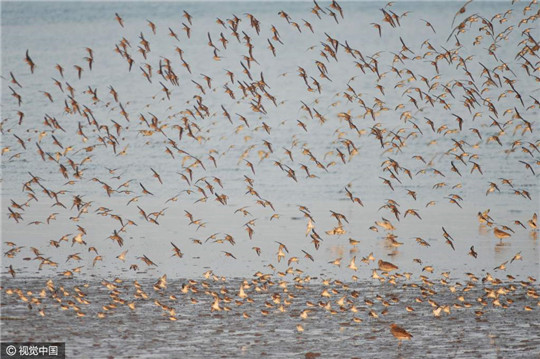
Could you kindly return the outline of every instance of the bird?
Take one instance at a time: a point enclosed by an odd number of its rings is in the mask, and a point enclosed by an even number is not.
[[[6,314],[20,301],[40,317],[56,307],[80,321],[95,314],[100,319],[114,319],[114,315],[145,312],[147,302],[156,306],[145,314],[169,321],[191,320],[196,327],[206,319],[198,310],[179,311],[178,303],[211,311],[209,318],[226,326],[235,317],[265,325],[285,314],[300,321],[284,321],[284,332],[296,330],[298,336],[309,334],[313,318],[325,325],[333,321],[375,327],[386,319],[392,324],[401,314],[416,317],[426,309],[435,316],[423,318],[426,328],[444,324],[445,313],[465,317],[471,307],[480,331],[492,314],[514,314],[527,325],[533,316],[518,316],[537,307],[536,277],[523,275],[532,263],[524,248],[538,238],[536,175],[540,151],[534,119],[540,105],[532,85],[538,81],[535,1],[490,14],[480,3],[469,15],[469,2],[458,7],[447,40],[439,36],[443,25],[429,10],[414,20],[392,3],[350,14],[334,0],[321,7],[315,0],[312,5],[280,9],[275,3],[240,15],[221,13],[217,7],[204,10],[214,21],[198,22],[199,11],[180,11],[180,22],[158,18],[132,22],[106,7],[101,10],[110,23],[94,27],[91,48],[75,35],[68,50],[60,48],[70,34],[52,32],[54,40],[21,49],[6,40],[2,52],[16,59],[26,50],[23,61],[5,62],[8,93],[1,121],[3,180],[6,196],[5,265],[11,285],[6,280]],[[484,257],[491,247],[496,256],[506,256],[504,239],[529,235],[532,242],[513,240],[514,253],[487,269]],[[468,254],[460,253],[463,234],[477,232],[479,237],[492,234],[502,242],[494,243],[471,241]],[[428,226],[409,226],[415,221],[443,223],[441,245]],[[43,289],[19,281],[28,271],[47,281]],[[185,278],[151,278],[156,268],[178,270]],[[394,323],[389,328],[399,344],[413,335]],[[123,271],[139,270],[150,272],[131,282],[120,279]],[[109,32],[110,43],[100,41],[108,25],[120,31]],[[424,38],[406,36],[416,28],[426,29]],[[222,261],[229,265],[224,272],[238,280],[217,275]],[[350,28],[370,27],[369,31],[352,36]],[[396,220],[380,218],[379,211],[389,212]],[[81,24],[73,23],[69,29],[76,35]],[[468,266],[478,273],[459,273]],[[449,342],[460,342],[447,330]],[[363,34],[380,41],[365,41]],[[88,278],[99,272],[103,279]],[[358,290],[366,282],[369,291]]]
[[[26,50],[26,52],[24,60],[28,65],[30,68],[32,75],[34,72],[34,70],[36,66],[35,64],[29,55],[29,50]],[[13,76],[12,75],[12,79],[14,83],[18,84],[18,82],[14,80]],[[19,83],[19,87],[21,87],[20,85]]]
[[[128,251],[128,250],[124,251],[119,255],[115,257],[117,258],[123,262],[125,262],[125,257]]]
[[[404,340],[410,340],[413,336],[408,331],[394,323],[390,325],[390,329],[391,333],[394,337],[398,339],[399,345],[401,345],[401,341]]]
[[[517,252],[519,253],[516,253],[513,257],[510,262],[511,263],[516,260],[523,260],[523,257],[521,256],[521,252]]]
[[[349,263],[348,268],[349,268],[354,271],[357,271],[358,269],[358,267],[357,267],[355,262],[356,258],[356,256],[353,256]]]
[[[395,265],[389,262],[383,261],[384,260],[379,260],[378,263],[379,269],[388,272],[393,271],[398,269],[398,266]]]
[[[143,257],[138,257],[139,260],[140,258],[143,262],[149,266],[157,266],[154,262],[149,259],[146,255],[141,256]]]
[[[171,243],[172,247],[173,245],[173,249],[174,253],[173,256],[177,256],[178,258],[182,258],[183,256],[183,254],[179,248],[172,242]]]
[[[493,230],[494,236],[501,240],[502,240],[511,236],[509,233],[502,230],[496,227]]]
[[[115,13],[115,17],[118,22],[122,28],[123,26],[124,28],[124,24],[123,20],[118,13]]]

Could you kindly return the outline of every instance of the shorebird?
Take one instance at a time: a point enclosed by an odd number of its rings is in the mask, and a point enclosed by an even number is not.
[[[410,340],[413,336],[407,331],[403,328],[394,323],[390,325],[390,329],[391,333],[394,337],[398,339],[398,346],[400,346],[403,339],[404,340]]]
[[[495,227],[493,231],[494,235],[499,239],[501,240],[507,238],[509,238],[511,235],[509,233],[502,230],[496,227]]]
[[[389,262],[383,261],[384,260],[379,260],[378,263],[379,269],[386,272],[390,272],[398,269],[398,266],[395,265]]]
[[[251,317],[248,311],[256,307],[266,317],[285,312],[307,320],[309,314],[351,315],[354,322],[362,322],[361,314],[375,318],[391,317],[404,298],[392,293],[364,299],[368,312],[355,305],[362,295],[330,275],[322,279],[321,297],[311,298],[307,285],[313,278],[303,272],[323,264],[330,273],[353,270],[352,281],[363,278],[417,292],[415,307],[403,304],[404,311],[418,313],[427,306],[437,318],[453,309],[474,307],[477,316],[485,315],[492,305],[504,310],[514,301],[538,300],[533,278],[522,278],[517,286],[510,271],[527,260],[519,252],[492,270],[509,272],[506,279],[469,274],[466,284],[452,282],[449,271],[435,280],[437,242],[420,227],[401,227],[414,216],[432,221],[432,214],[448,213],[449,229],[457,211],[465,212],[479,194],[491,202],[505,200],[508,193],[526,209],[538,199],[533,189],[540,145],[534,136],[537,124],[533,119],[540,105],[529,85],[538,80],[535,58],[538,47],[531,24],[537,19],[532,2],[520,11],[487,17],[479,12],[465,17],[467,3],[453,17],[457,23],[446,42],[438,42],[432,18],[411,24],[388,3],[375,18],[356,20],[382,39],[375,49],[355,38],[345,39],[343,29],[326,30],[329,23],[348,21],[336,0],[322,8],[314,1],[314,7],[287,13],[230,15],[202,28],[186,10],[180,23],[165,25],[147,20],[138,29],[117,14],[108,18],[122,33],[108,54],[99,44],[91,49],[82,45],[88,69],[63,57],[63,69],[53,51],[38,54],[39,66],[57,64],[41,72],[28,53],[10,72],[4,117],[0,125],[5,144],[1,150],[3,166],[16,169],[12,176],[21,182],[23,194],[7,203],[8,226],[32,225],[26,231],[66,230],[60,240],[50,239],[25,248],[14,235],[4,253],[7,262],[21,254],[29,266],[48,267],[67,280],[111,262],[123,266],[130,246],[131,257],[157,267],[138,247],[146,230],[152,235],[143,251],[163,265],[175,258],[216,268],[203,273],[203,280],[187,279],[179,292],[168,291],[164,276],[146,292],[136,283],[135,299],[153,301],[167,320],[176,320],[176,295],[186,295],[186,303],[211,305],[211,310]],[[370,233],[383,241],[380,249],[400,265],[412,259],[418,265],[413,273],[398,273],[398,265],[381,260],[364,274],[355,263],[368,240],[351,218],[368,217]],[[500,241],[524,230],[538,236],[537,213],[513,220],[516,231],[493,220],[488,210],[477,213],[481,233],[490,228]],[[241,282],[240,287],[217,274],[218,262],[204,262],[204,255],[222,261],[227,257],[269,270]],[[86,294],[63,283],[61,289],[48,284],[42,297],[82,318]],[[123,299],[124,287],[119,280],[105,283],[112,302],[104,303],[97,318],[105,318],[115,310],[145,308]],[[318,201],[334,197],[337,208],[298,206],[299,213],[289,216],[286,211],[295,197]],[[424,42],[390,35],[405,26],[430,27]],[[97,75],[99,59],[117,55],[123,67],[110,63],[114,76]],[[6,289],[24,302],[43,308],[28,291]],[[158,220],[181,235],[162,243]],[[281,236],[277,256],[265,245],[266,236]],[[374,219],[370,207],[393,214],[395,222]],[[400,342],[413,336],[393,323],[390,331]],[[515,175],[515,179],[500,178],[494,161]],[[106,240],[101,248],[99,234],[104,227],[120,248]],[[448,303],[434,302],[438,289],[449,290]],[[18,280],[23,267],[7,264],[8,272]],[[442,227],[445,244],[455,250],[453,237]],[[80,247],[64,260],[63,244]],[[396,240],[405,229],[417,232],[406,235],[417,242]],[[338,225],[326,231],[328,209]],[[471,300],[480,279],[486,292]],[[453,260],[469,261],[457,252],[445,253]],[[44,178],[20,170],[32,165]],[[376,259],[372,252],[360,260],[368,265]],[[191,214],[199,210],[209,214],[206,221]],[[36,202],[54,212],[33,211]],[[284,66],[284,56],[303,60]],[[122,91],[126,83],[137,85],[137,91]],[[139,271],[139,265],[127,262],[124,269]],[[130,212],[138,213],[138,225],[127,217]],[[537,306],[528,301],[522,306],[527,312]],[[281,37],[278,26],[294,30]],[[184,211],[188,222],[180,220],[175,211]],[[270,77],[266,66],[283,74]],[[420,252],[415,259],[407,257],[410,249]],[[235,254],[221,249],[237,244]],[[165,216],[164,204],[171,207],[172,216]],[[297,332],[307,331],[306,323],[298,324]],[[208,229],[199,238],[190,232]],[[372,160],[381,165],[364,170]],[[477,259],[474,245],[467,254]],[[29,114],[41,120],[28,122]],[[78,261],[88,264],[71,269]],[[137,211],[128,205],[138,201]],[[312,191],[324,185],[324,192]],[[425,266],[420,258],[433,262]]]

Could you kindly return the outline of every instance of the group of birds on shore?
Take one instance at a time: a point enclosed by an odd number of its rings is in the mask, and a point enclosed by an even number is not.
[[[531,276],[521,282],[509,274],[504,278],[498,278],[488,273],[482,279],[469,272],[466,283],[450,280],[449,273],[445,273],[437,280],[422,275],[420,284],[399,273],[374,275],[379,285],[365,283],[361,286],[329,278],[311,278],[297,270],[293,281],[288,280],[285,273],[279,276],[258,272],[250,279],[225,278],[206,270],[201,280],[170,280],[165,274],[155,282],[146,279],[129,281],[118,278],[96,282],[45,279],[41,281],[33,279],[32,289],[24,290],[10,286],[2,288],[4,294],[12,298],[4,299],[10,306],[17,302],[26,306],[38,315],[45,317],[60,311],[90,319],[104,319],[115,316],[123,317],[128,313],[159,315],[170,321],[182,320],[185,312],[209,310],[215,317],[234,316],[255,323],[271,315],[286,316],[288,324],[292,318],[293,327],[288,329],[302,333],[315,321],[330,317],[347,318],[351,325],[387,322],[397,315],[406,323],[408,316],[440,318],[465,311],[482,321],[492,310],[535,311],[534,306],[540,306],[540,296],[535,278]],[[390,331],[400,342],[414,336],[401,326],[391,322]]]
[[[170,207],[152,210],[142,204],[146,199],[159,200],[166,206],[182,207],[185,200],[203,209],[209,201],[249,220],[242,226],[246,238],[233,237],[227,227],[204,238],[181,238],[170,242],[173,258],[186,258],[186,241],[192,245],[249,243],[257,238],[255,210],[272,223],[280,223],[280,212],[271,190],[257,184],[270,172],[290,185],[308,186],[351,167],[363,172],[363,157],[381,157],[380,167],[372,170],[385,199],[378,210],[387,213],[369,228],[395,249],[403,244],[394,233],[400,221],[409,216],[421,221],[423,213],[443,200],[458,212],[464,206],[465,188],[500,197],[502,202],[511,195],[527,203],[538,200],[539,140],[534,136],[540,103],[532,89],[538,81],[538,42],[535,30],[540,11],[535,0],[524,5],[512,2],[511,8],[490,18],[468,11],[470,1],[457,10],[449,30],[423,19],[419,21],[429,36],[422,43],[398,35],[406,26],[416,26],[409,11],[399,13],[392,2],[385,5],[366,36],[400,38],[397,48],[367,54],[358,39],[331,35],[347,18],[346,7],[333,0],[325,6],[314,1],[308,12],[297,19],[284,10],[276,11],[276,25],[261,22],[255,13],[216,18],[217,31],[208,29],[186,10],[176,28],[148,20],[135,39],[123,36],[114,44],[114,58],[121,60],[124,81],[153,90],[152,99],[131,99],[118,89],[122,85],[93,83],[89,80],[103,55],[88,47],[80,64],[57,64],[54,69],[44,69],[29,48],[21,59],[27,66],[27,74],[9,72],[10,103],[3,103],[2,136],[2,163],[25,167],[22,184],[23,199],[10,199],[7,215],[10,223],[41,228],[60,220],[73,222],[73,231],[58,238],[42,240],[31,247],[27,260],[52,269],[84,260],[84,252],[92,256],[92,268],[105,260],[130,261],[129,268],[138,271],[143,265],[157,267],[154,259],[164,253],[132,253],[124,248],[129,233],[141,225],[158,226]],[[295,297],[288,289],[302,290],[311,280],[299,267],[301,260],[316,261],[314,253],[329,242],[324,239],[353,233],[346,231],[352,217],[329,208],[335,227],[321,232],[312,211],[306,205],[296,205],[307,230],[292,237],[311,238],[299,254],[289,254],[287,240],[276,241],[276,262],[267,265],[274,274],[255,273],[255,279],[244,280],[235,295],[230,287],[209,291],[207,281],[188,280],[179,291],[187,295],[204,293],[212,311],[227,311],[250,302],[252,291],[269,294],[260,313],[285,312]],[[420,290],[416,303],[429,302],[435,315],[473,306],[464,296],[480,279],[468,272],[468,284],[450,284],[449,273],[444,272],[439,284],[456,294],[457,302],[442,305],[432,300],[434,282],[421,273],[433,273],[433,266],[424,266],[420,275],[421,284],[407,283],[413,273],[400,273],[398,265],[370,254],[360,260],[367,265],[378,264],[369,272],[374,280]],[[86,316],[83,307],[92,301],[78,285],[69,290],[50,279],[39,294],[2,287],[45,316],[42,300],[51,297],[65,310],[72,310],[80,317]],[[342,311],[358,312],[359,293],[342,281],[326,279],[319,303],[308,301],[298,317],[305,319],[318,308],[332,314]],[[513,276],[507,275],[508,284],[488,273],[482,280],[485,292],[476,298],[478,317],[490,299],[493,306],[508,308],[514,300],[505,296],[525,288],[526,296],[539,302],[533,275],[515,285]],[[478,211],[478,222],[502,242],[529,230],[534,241],[538,232],[536,211],[518,219],[492,218],[489,210]],[[316,44],[303,51],[296,73],[285,72],[277,78],[265,76],[263,64],[288,54],[287,38],[319,37]],[[119,253],[100,250],[91,236],[92,226],[77,224],[94,215],[117,226],[109,236]],[[111,301],[96,315],[102,319],[122,305],[135,310],[135,301],[121,296],[121,279],[101,283],[110,291]],[[364,206],[363,196],[346,177],[337,195],[359,209]],[[174,305],[179,293],[173,292],[153,301],[171,321],[178,319]],[[35,202],[50,203],[54,211],[45,218],[29,221],[26,214]],[[39,121],[24,114],[37,95],[45,97],[47,111]],[[379,313],[371,309],[374,301],[366,298],[364,310],[373,318],[386,314],[399,298],[376,297],[385,308]],[[187,226],[197,232],[211,227],[211,221],[184,209]],[[225,181],[220,174],[222,163],[235,164],[245,187]],[[1,244],[8,261],[26,249],[14,237]],[[428,198],[428,191],[447,191],[435,200],[403,210],[396,198],[405,197],[415,204]],[[27,92],[28,82],[43,74],[52,78],[52,88]],[[137,207],[139,218],[131,219],[107,205],[108,201]],[[500,158],[518,170],[510,178],[492,169]],[[398,324],[391,324],[390,333],[401,341],[412,338],[412,334]],[[455,240],[445,223],[440,234],[450,252],[456,252]],[[308,139],[318,131],[325,131],[326,154]],[[51,249],[67,246],[78,248],[63,261],[55,257]],[[112,17],[121,35],[131,24],[119,11]],[[276,86],[281,80],[300,85],[304,93],[290,93]],[[124,160],[137,165],[136,178],[126,180]],[[162,196],[165,182],[179,183],[182,190]],[[150,297],[135,280],[135,299],[147,301]],[[164,274],[152,288],[163,295],[168,283]],[[355,254],[346,265],[357,281],[358,262]],[[520,251],[493,270],[505,270],[507,265],[524,257]],[[81,266],[60,271],[61,276],[71,278],[83,270]],[[226,260],[241,260],[236,252],[219,249]],[[195,61],[192,53],[202,46],[208,59]],[[235,58],[236,68],[222,70],[221,63]],[[222,278],[208,271],[204,279],[220,283]],[[291,106],[299,111],[293,118],[280,110]],[[445,43],[432,43],[442,33],[450,33]],[[215,142],[231,143],[225,151],[217,151]],[[102,158],[110,165],[96,169],[92,164]],[[471,244],[468,254],[476,260],[480,253]],[[200,70],[200,63],[215,64],[217,69]],[[193,44],[199,34],[205,35],[206,44]],[[429,242],[416,236],[416,244],[429,248]],[[253,243],[254,256],[261,257],[261,246]],[[6,269],[15,278],[18,270],[10,264]],[[341,269],[342,256],[330,262]],[[432,188],[414,183],[433,180]],[[350,248],[357,248],[359,241],[349,238]],[[40,164],[30,167],[24,163],[30,158]],[[166,43],[167,54],[154,52]],[[233,163],[227,159],[231,153],[240,154]],[[345,83],[336,82],[345,73],[349,77]],[[218,137],[225,127],[232,135]],[[364,153],[375,145],[379,153]],[[238,313],[249,319],[249,311]],[[246,203],[240,208],[229,203]],[[156,156],[144,157],[144,150]],[[407,304],[408,312],[418,310]],[[292,275],[294,284],[284,279]],[[201,300],[191,296],[192,304]]]

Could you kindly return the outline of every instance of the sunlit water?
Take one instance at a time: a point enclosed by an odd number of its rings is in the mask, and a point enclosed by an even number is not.
[[[488,283],[468,288],[465,283],[443,286],[436,282],[415,284],[404,280],[397,284],[365,282],[347,283],[348,288],[332,283],[328,285],[302,283],[300,287],[290,284],[285,288],[278,287],[279,280],[273,278],[269,285],[256,284],[245,290],[252,302],[237,296],[241,281],[206,280],[192,285],[186,294],[181,292],[181,286],[189,284],[184,280],[170,281],[167,289],[154,290],[152,281],[140,281],[140,288],[148,298],[136,297],[136,289],[131,281],[117,283],[114,289],[94,281],[56,280],[51,291],[42,280],[32,279],[23,283],[37,298],[43,289],[46,293],[39,307],[44,308],[45,318],[38,315],[36,307],[29,310],[16,294],[9,296],[2,292],[4,324],[2,331],[3,339],[20,338],[37,341],[66,341],[68,357],[210,357],[302,357],[308,353],[317,353],[324,357],[377,357],[386,356],[402,358],[419,357],[462,357],[531,358],[539,355],[538,320],[523,308],[530,303],[533,288],[510,282],[499,285]],[[399,346],[389,332],[390,323],[404,325],[414,338]],[[493,305],[493,299],[486,298],[486,291],[512,287],[515,291],[500,296],[499,301],[506,309]],[[220,302],[221,311],[210,311],[213,299],[208,292],[218,292],[221,299],[231,298],[229,303]],[[447,312],[441,311],[440,317],[435,317],[429,301],[449,307]],[[77,317],[68,302],[73,302],[85,316]],[[77,293],[83,293],[82,299],[88,299],[89,304],[76,303]],[[54,291],[67,309],[61,310],[57,301],[52,299]],[[323,291],[337,290],[331,297],[319,297]],[[300,314],[307,309],[310,313],[303,319]],[[176,320],[170,321],[172,308]],[[134,303],[134,309],[128,308],[127,303]],[[102,306],[118,305],[106,310]],[[113,299],[126,301],[122,305]],[[299,332],[297,325],[302,326],[303,332]],[[477,301],[483,296],[484,304]],[[311,300],[314,306],[306,305]]]

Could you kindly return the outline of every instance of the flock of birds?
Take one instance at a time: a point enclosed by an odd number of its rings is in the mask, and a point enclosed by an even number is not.
[[[216,18],[220,30],[206,33],[207,43],[193,45],[194,32],[207,32],[197,18],[184,10],[177,27],[163,27],[149,19],[136,38],[121,37],[114,45],[114,56],[124,64],[123,80],[158,92],[142,107],[131,101],[112,83],[105,88],[95,86],[79,87],[104,55],[87,47],[81,64],[58,63],[54,69],[44,68],[29,48],[21,59],[27,64],[27,74],[10,72],[5,78],[13,100],[3,104],[2,135],[2,162],[27,166],[23,160],[33,158],[40,166],[26,168],[27,178],[20,178],[24,199],[9,199],[7,221],[41,228],[59,221],[73,222],[73,232],[26,249],[13,238],[3,242],[4,263],[26,251],[38,268],[58,268],[91,257],[92,268],[105,260],[127,262],[131,270],[140,271],[139,266],[158,267],[153,258],[164,253],[136,253],[124,249],[129,231],[144,223],[158,226],[169,207],[157,210],[143,208],[146,198],[182,208],[184,202],[195,203],[203,214],[206,203],[215,202],[236,215],[249,218],[243,226],[246,238],[234,238],[227,227],[205,238],[191,238],[191,245],[222,244],[224,260],[242,260],[231,248],[239,241],[250,243],[256,239],[254,211],[262,211],[269,222],[279,223],[281,217],[270,190],[256,184],[265,171],[278,171],[286,182],[307,186],[346,166],[361,169],[363,156],[381,156],[382,162],[372,173],[384,184],[385,198],[399,192],[414,202],[427,197],[411,184],[426,177],[436,178],[432,191],[450,191],[440,197],[459,210],[467,198],[458,191],[469,183],[486,183],[485,196],[513,194],[523,201],[538,201],[536,173],[540,164],[540,140],[534,139],[540,102],[527,87],[540,80],[536,21],[540,14],[536,0],[524,5],[512,2],[512,8],[488,18],[468,11],[469,1],[455,13],[450,32],[426,20],[412,24],[410,12],[398,13],[391,2],[380,9],[380,18],[364,31],[371,38],[399,37],[399,46],[392,51],[364,52],[361,42],[334,37],[331,30],[347,17],[346,7],[333,1],[324,6],[315,1],[303,18],[294,18],[284,11],[278,11],[275,25],[260,22],[255,13]],[[255,292],[267,295],[261,315],[285,311],[296,298],[289,289],[300,290],[312,280],[301,271],[302,260],[312,261],[327,237],[345,235],[351,217],[330,209],[335,226],[322,233],[309,207],[297,204],[298,213],[306,222],[306,232],[294,237],[310,237],[301,253],[291,255],[285,240],[276,241],[275,262],[267,265],[273,274],[258,271],[252,280],[243,280],[233,294],[231,288],[209,289],[208,281],[226,284],[226,279],[207,270],[203,280],[188,280],[180,290],[195,305],[208,296],[211,311],[230,311],[250,303]],[[373,280],[418,289],[417,304],[430,303],[434,316],[477,305],[476,316],[482,316],[487,305],[508,308],[514,301],[510,295],[523,295],[538,302],[523,306],[528,311],[540,305],[533,275],[521,281],[507,274],[508,283],[488,273],[480,278],[468,272],[468,283],[450,283],[450,273],[444,272],[438,283],[456,295],[456,302],[443,304],[433,300],[435,282],[422,273],[434,273],[433,265],[422,267],[421,284],[407,283],[414,273],[400,272],[396,264],[370,254],[358,260],[353,256],[343,270],[350,270],[354,281],[361,262],[369,266]],[[362,308],[356,299],[362,295],[347,282],[325,279],[320,302],[307,301],[299,316],[303,321],[318,309],[332,314],[350,310],[356,323],[363,320],[356,314],[364,310],[375,319],[399,303],[399,298],[375,297],[384,307],[380,313],[372,309],[375,300],[366,299]],[[91,300],[79,285],[70,290],[50,279],[39,293],[9,288],[5,279],[2,289],[45,316],[45,299],[82,317]],[[307,52],[295,72],[268,78],[261,63],[285,56],[286,39],[293,34],[297,37],[323,35]],[[370,230],[383,233],[390,248],[402,246],[394,232],[403,217],[418,217],[439,203],[432,200],[405,210],[393,199],[385,199],[380,209],[389,215],[376,220]],[[529,231],[536,241],[537,212],[519,219],[492,218],[489,210],[478,211],[478,221],[500,241],[510,240],[519,231]],[[134,281],[134,299],[122,298],[121,279],[101,282],[110,292],[110,300],[96,315],[102,319],[123,306],[135,311],[136,301],[151,300],[153,296]],[[91,225],[84,227],[77,223],[94,214],[117,225],[109,237],[119,252],[103,251],[94,244]],[[236,166],[245,184],[239,193],[219,176],[220,164],[233,150],[241,153]],[[485,168],[493,165],[484,153],[519,164],[520,171],[505,179]],[[300,141],[324,126],[334,126],[326,135],[334,146],[323,156],[315,143]],[[25,116],[25,106],[31,106],[37,96],[43,96],[57,111],[44,114],[39,120]],[[209,62],[219,69],[196,74],[197,62],[190,58],[190,50],[196,46],[205,46]],[[173,302],[180,300],[174,292],[153,299],[171,321],[178,318]],[[225,138],[211,137],[212,129],[226,126],[233,134],[233,144],[221,153],[212,146]],[[402,27],[417,26],[429,39],[417,44],[399,36]],[[122,161],[130,157],[140,161],[140,178],[126,180]],[[138,209],[139,217],[133,220],[106,206],[109,199]],[[30,221],[25,213],[36,203],[49,203],[53,210],[45,217]],[[362,195],[347,184],[337,194],[359,208],[364,206]],[[198,231],[211,226],[211,221],[184,210],[188,226]],[[300,84],[306,92],[284,96],[274,84],[277,80]],[[279,131],[290,114],[274,116],[293,101],[298,112],[287,132]],[[27,89],[34,76],[52,76],[51,87],[36,91]],[[426,138],[425,152],[412,155],[418,171],[401,164],[410,161],[409,150]],[[165,199],[159,189],[166,182],[180,183],[182,191]],[[401,342],[414,336],[398,324],[391,324],[389,332]],[[181,260],[186,254],[183,238],[170,243],[172,256]],[[452,254],[457,250],[451,230],[442,226],[441,235]],[[175,56],[156,54],[153,45],[159,37]],[[130,19],[116,13],[112,20],[117,22],[119,32],[130,26]],[[55,258],[53,249],[70,246],[75,250],[66,258]],[[152,288],[161,295],[167,288],[167,275],[162,275]],[[480,282],[485,286],[482,296],[467,298],[467,293]],[[347,83],[336,83],[333,70],[352,74]],[[446,44],[431,43],[429,36],[449,32]],[[59,271],[64,278],[75,277],[84,266]],[[234,57],[237,67],[221,71],[221,62]],[[500,271],[523,256],[518,253],[494,269]],[[91,161],[106,158],[110,166],[95,170]],[[401,123],[394,129],[384,124],[389,113]],[[380,154],[362,153],[366,144],[377,145]],[[535,194],[515,182],[533,181]],[[472,244],[467,253],[474,259],[481,256]],[[6,269],[15,278],[19,270],[10,264]],[[429,242],[417,236],[417,245],[429,247]],[[344,259],[340,256],[330,263],[340,268]],[[143,151],[150,151],[162,157],[145,158]],[[349,238],[350,248],[357,248],[359,241]],[[430,159],[435,147],[444,154]],[[261,256],[261,247],[253,246],[254,255]],[[228,101],[221,104],[214,100],[218,95]],[[411,303],[404,308],[409,312],[417,310]],[[239,314],[249,319],[250,312],[239,310]],[[248,203],[237,209],[232,202]],[[88,175],[101,169],[103,176]],[[297,332],[305,331],[302,324],[296,325]],[[436,116],[424,116],[431,110]],[[287,269],[277,269],[286,262]]]

